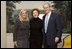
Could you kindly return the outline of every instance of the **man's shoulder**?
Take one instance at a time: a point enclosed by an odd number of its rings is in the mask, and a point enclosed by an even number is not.
[[[58,14],[60,13],[54,12],[52,10],[52,14],[56,16],[60,15]]]
[[[52,14],[53,18],[58,19],[56,18],[60,18],[61,15],[60,14],[56,12],[52,12]]]

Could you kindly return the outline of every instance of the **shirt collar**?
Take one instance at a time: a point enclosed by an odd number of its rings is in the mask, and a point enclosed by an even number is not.
[[[51,11],[46,15],[50,16],[51,15]]]

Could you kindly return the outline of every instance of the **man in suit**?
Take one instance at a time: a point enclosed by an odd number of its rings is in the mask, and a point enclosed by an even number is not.
[[[43,42],[45,46],[45,48],[57,48],[57,42],[58,44],[61,40],[61,38],[62,32],[61,34],[62,30],[62,26],[61,22],[60,17],[59,15],[51,11],[50,6],[50,4],[49,3],[45,3],[43,6],[43,7],[45,14],[43,17],[43,25],[44,23],[43,28],[43,32],[44,30],[43,35]]]

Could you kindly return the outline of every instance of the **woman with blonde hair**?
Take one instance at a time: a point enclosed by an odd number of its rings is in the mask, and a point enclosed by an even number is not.
[[[15,49],[16,47],[21,48],[29,48],[29,27],[30,29],[29,21],[28,14],[27,10],[25,10],[21,9],[19,15],[18,19],[16,19],[14,27],[14,33],[13,31],[14,41],[14,45],[16,46]]]

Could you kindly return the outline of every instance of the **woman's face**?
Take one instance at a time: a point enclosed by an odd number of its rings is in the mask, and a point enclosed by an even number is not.
[[[23,10],[21,12],[21,16],[25,19],[27,16],[27,11]]]
[[[38,17],[38,11],[34,10],[33,13],[33,17],[36,18]]]

